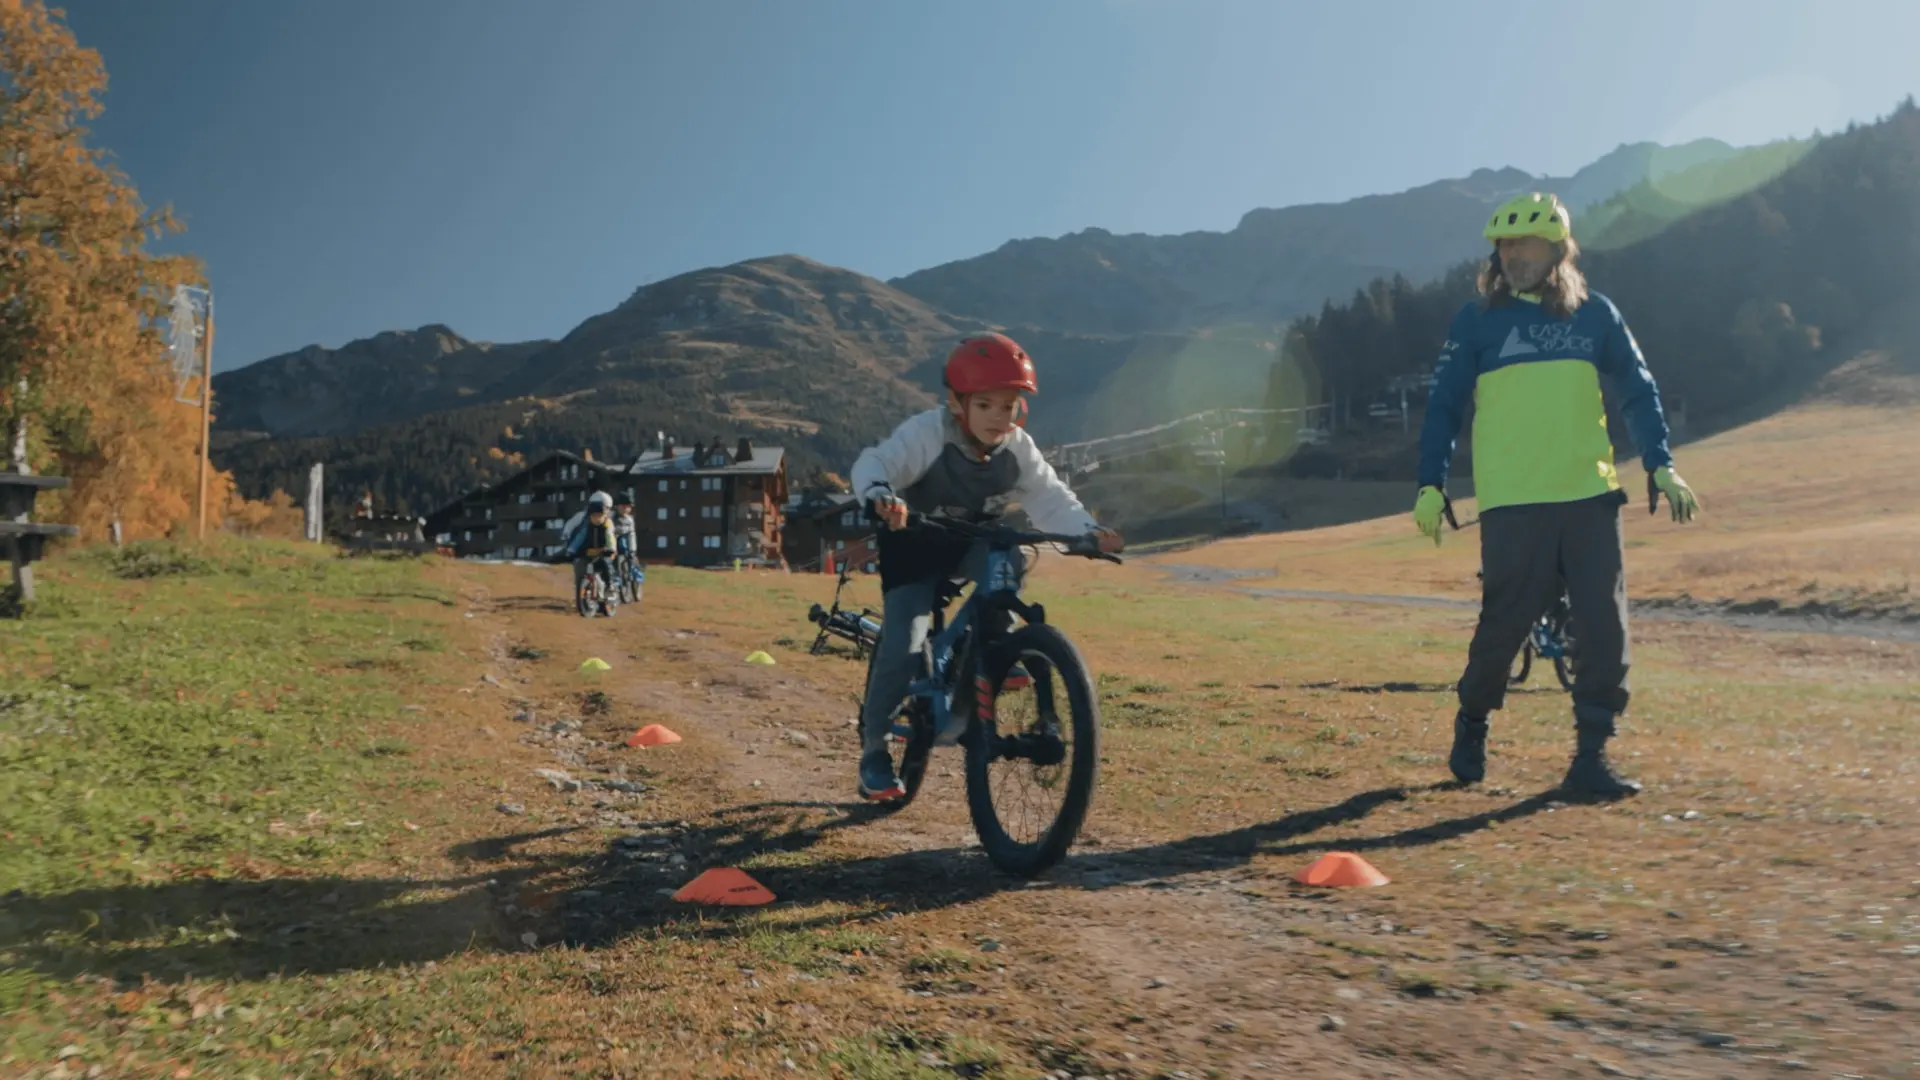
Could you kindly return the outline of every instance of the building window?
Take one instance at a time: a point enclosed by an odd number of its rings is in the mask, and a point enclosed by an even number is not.
[[[485,519],[489,521],[493,520],[493,509],[489,506],[485,512]]]
[[[552,556],[560,555],[564,550],[563,545],[550,545],[545,548],[545,555]]]
[[[531,532],[534,524],[532,520],[521,520],[516,523],[517,531],[524,532]]]
[[[520,493],[516,498],[516,502],[520,505],[529,505],[532,501],[532,493]]]
[[[558,518],[554,518],[546,520],[546,528],[551,529],[560,529],[564,528],[565,520]]]
[[[722,508],[718,506],[703,506],[701,509],[701,517],[711,519],[719,519],[722,515]]]
[[[687,543],[687,538],[681,535],[678,539],[678,546],[685,547]]]
[[[840,540],[836,540],[835,545],[836,550],[840,550],[844,549],[846,545],[844,539]]]
[[[657,548],[663,550],[669,547],[669,543],[668,538],[664,535],[657,538]]]
[[[669,489],[669,481],[664,479],[663,479],[658,482],[658,491],[663,492],[667,492]]]
[[[473,537],[472,529],[464,531],[463,539],[466,541],[471,541]]]
[[[848,510],[841,515],[841,525],[850,528],[857,527],[859,523],[859,516],[860,512],[857,510]]]
[[[687,517],[687,507],[680,507],[678,516],[683,519]]]
[[[668,508],[664,507],[660,507],[657,511],[657,519],[663,521],[668,520],[669,516]]]
[[[687,490],[687,481],[683,479],[679,481],[679,490]]]
[[[717,536],[708,536],[703,538],[703,547],[709,549],[717,550],[721,548],[721,538]]]
[[[521,547],[516,549],[516,557],[524,559],[529,558],[533,555],[534,549],[530,547]]]

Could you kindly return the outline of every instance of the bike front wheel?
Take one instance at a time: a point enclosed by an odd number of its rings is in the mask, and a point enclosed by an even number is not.
[[[1531,640],[1523,644],[1510,670],[1509,679],[1510,684],[1517,685],[1525,683],[1530,674],[1534,653]]]
[[[1578,668],[1578,640],[1571,618],[1561,617],[1554,622],[1551,631],[1559,646],[1554,662],[1556,677],[1564,691],[1570,692],[1574,689]]]
[[[584,618],[594,618],[598,613],[599,602],[595,585],[595,576],[591,571],[578,582],[576,590],[576,611]]]
[[[1071,641],[1054,626],[1034,623],[1001,638],[974,669],[976,684],[960,691],[976,695],[977,712],[966,739],[966,784],[972,823],[988,857],[1000,870],[1019,877],[1034,877],[1061,861],[1076,838],[1089,808],[1099,760],[1099,724],[1096,695],[1081,656]]]

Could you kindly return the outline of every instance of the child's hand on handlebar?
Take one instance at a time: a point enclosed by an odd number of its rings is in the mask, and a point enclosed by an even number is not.
[[[1117,554],[1125,550],[1125,542],[1123,536],[1116,530],[1103,526],[1097,526],[1092,532],[1091,537],[1100,552],[1107,554]]]
[[[905,529],[908,523],[909,509],[905,501],[894,495],[882,495],[871,500],[873,512],[889,530],[898,531]]]

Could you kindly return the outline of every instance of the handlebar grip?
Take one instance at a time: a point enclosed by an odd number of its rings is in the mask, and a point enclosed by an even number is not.
[[[1660,492],[1655,477],[1655,471],[1649,470],[1646,474],[1647,479],[1646,483],[1649,503],[1649,515],[1656,515],[1658,511],[1658,505]]]
[[[1450,527],[1457,532],[1461,529],[1450,498],[1443,494],[1443,517]]]

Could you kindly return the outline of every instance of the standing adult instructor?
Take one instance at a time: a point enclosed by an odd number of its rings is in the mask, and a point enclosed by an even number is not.
[[[1641,785],[1616,773],[1605,750],[1628,703],[1630,652],[1620,509],[1629,501],[1616,470],[1602,394],[1602,380],[1612,387],[1649,476],[1650,510],[1665,493],[1675,522],[1691,521],[1700,504],[1673,467],[1666,422],[1654,381],[1620,312],[1605,296],[1590,291],[1579,269],[1569,213],[1557,197],[1533,192],[1502,204],[1483,231],[1495,247],[1479,279],[1480,296],[1456,314],[1442,350],[1420,437],[1419,488],[1414,515],[1419,530],[1440,544],[1449,467],[1469,402],[1475,405],[1472,451],[1484,577],[1482,608],[1460,683],[1450,767],[1457,780],[1470,784],[1484,779],[1489,715],[1503,705],[1510,665],[1532,627],[1565,587],[1579,644],[1573,693],[1576,751],[1562,787],[1571,794],[1614,799],[1639,792]]]

